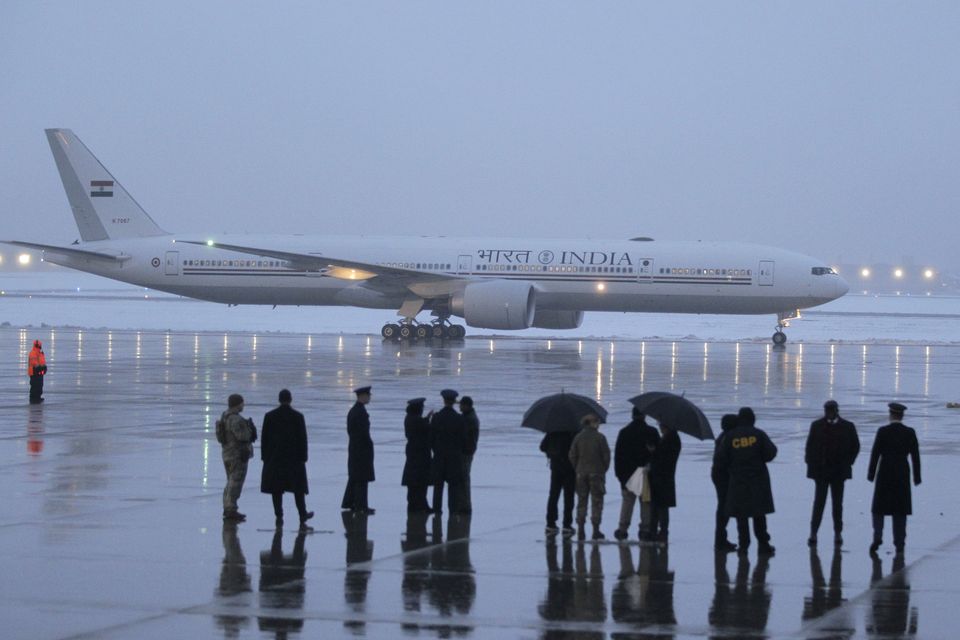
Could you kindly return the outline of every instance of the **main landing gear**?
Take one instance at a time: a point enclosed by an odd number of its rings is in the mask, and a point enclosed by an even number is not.
[[[429,323],[418,323],[415,318],[406,318],[398,323],[386,323],[381,330],[381,335],[385,340],[408,341],[419,340],[419,341],[452,339],[453,340],[463,339],[465,335],[465,328],[461,325],[453,324],[446,318],[439,318]]]

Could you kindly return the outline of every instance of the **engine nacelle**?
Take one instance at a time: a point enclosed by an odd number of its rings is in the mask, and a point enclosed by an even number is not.
[[[533,321],[532,326],[537,328],[552,329],[575,329],[581,326],[584,316],[584,311],[557,311],[536,309]]]
[[[535,313],[535,290],[532,284],[526,282],[503,280],[494,280],[467,284],[462,294],[455,295],[451,300],[451,313],[464,318],[466,324],[472,327],[505,330],[517,330],[531,327]]]

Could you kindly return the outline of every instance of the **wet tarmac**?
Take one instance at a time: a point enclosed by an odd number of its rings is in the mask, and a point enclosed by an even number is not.
[[[958,411],[945,405],[960,400],[960,347],[936,345],[791,344],[781,351],[763,343],[483,339],[436,347],[387,344],[368,336],[250,334],[0,328],[0,476],[5,498],[0,518],[0,613],[4,638],[274,638],[311,637],[566,638],[744,638],[953,637],[960,565],[960,515],[956,475]],[[714,495],[708,472],[712,445],[683,437],[669,547],[546,541],[542,526],[549,471],[538,449],[539,434],[518,427],[524,408],[536,397],[564,389],[594,396],[611,411],[604,431],[611,442],[630,414],[626,399],[645,390],[684,392],[717,424],[720,415],[750,404],[781,451],[771,468],[777,511],[769,519],[776,557],[715,556],[712,546]],[[274,529],[270,499],[259,493],[259,460],[252,463],[240,504],[248,521],[224,526],[220,517],[224,473],[212,427],[230,392],[240,392],[258,425],[281,387],[289,387],[308,422],[310,449],[308,506],[317,512],[312,533]],[[406,398],[426,395],[434,408],[445,386],[473,395],[481,422],[480,447],[473,465],[473,516],[407,517],[400,480],[403,461],[403,414]],[[868,557],[870,486],[865,479],[869,448],[891,398],[909,405],[906,422],[918,430],[925,483],[915,489],[905,557],[895,558],[888,538],[877,561]],[[813,486],[805,477],[803,446],[808,426],[828,396],[839,400],[842,414],[857,423],[864,447],[846,491],[844,546],[832,547],[828,513],[816,552],[805,546]],[[351,388],[373,384],[372,420],[378,478],[369,491],[374,516],[342,515],[338,507],[346,475],[345,416],[352,402]],[[33,338],[43,339],[50,368],[43,405],[27,405],[26,356]],[[610,537],[620,503],[609,473],[604,529]]]

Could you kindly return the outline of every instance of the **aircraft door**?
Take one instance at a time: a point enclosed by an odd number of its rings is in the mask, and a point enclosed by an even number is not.
[[[168,251],[165,255],[165,275],[179,275],[180,272],[179,251]]]
[[[638,281],[643,282],[650,282],[654,271],[654,260],[651,258],[641,258],[637,264],[637,271]]]
[[[760,286],[772,286],[774,283],[774,269],[775,263],[771,260],[761,260],[759,264],[757,281]]]
[[[472,255],[460,255],[458,258],[457,273],[463,275],[468,274],[472,272]]]

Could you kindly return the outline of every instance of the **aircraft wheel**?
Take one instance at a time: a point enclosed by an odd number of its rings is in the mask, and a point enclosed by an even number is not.
[[[384,325],[381,331],[381,334],[384,339],[392,340],[397,338],[400,329],[399,325],[393,323],[389,323]]]
[[[448,328],[447,333],[448,337],[454,339],[462,339],[465,335],[465,328],[460,325],[452,325]]]
[[[781,331],[778,331],[773,334],[772,339],[775,345],[783,345],[787,342],[787,337],[785,333]]]
[[[415,335],[417,339],[424,340],[431,336],[431,327],[427,325],[418,325],[415,329]]]
[[[409,340],[413,335],[413,327],[407,323],[400,325],[398,333],[400,338],[404,340]]]
[[[444,339],[447,335],[447,331],[445,326],[441,324],[436,324],[431,327],[431,334],[434,339]]]

